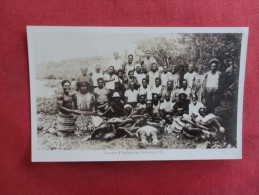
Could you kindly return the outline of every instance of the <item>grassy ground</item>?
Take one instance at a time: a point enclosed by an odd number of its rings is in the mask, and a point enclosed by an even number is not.
[[[74,135],[66,137],[59,137],[55,135],[48,133],[43,132],[38,134],[38,149],[47,150],[101,150],[124,149],[124,150],[131,149],[137,149],[141,148],[139,142],[138,138],[121,138],[112,140],[107,142],[100,140],[87,140],[89,141],[82,140],[90,134],[89,132],[83,132],[76,136]],[[152,146],[150,145],[145,148],[147,149],[192,149],[200,146],[206,142],[206,140],[190,139],[186,138],[181,134],[177,134],[173,133],[171,134],[165,134],[160,136],[161,144],[158,146]],[[39,126],[42,126],[45,130],[52,126],[56,119],[56,116],[54,115],[45,116],[41,114],[38,115]],[[213,143],[214,147],[221,147],[220,145],[216,146],[216,143]]]

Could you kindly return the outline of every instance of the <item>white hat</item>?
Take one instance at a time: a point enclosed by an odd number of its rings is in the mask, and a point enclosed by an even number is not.
[[[112,97],[114,98],[115,97],[120,97],[119,93],[118,92],[114,92]]]
[[[124,109],[128,108],[132,108],[133,107],[129,104],[125,104],[124,107]]]

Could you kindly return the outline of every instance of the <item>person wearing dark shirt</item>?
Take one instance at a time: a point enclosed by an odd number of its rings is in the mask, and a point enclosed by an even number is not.
[[[184,113],[187,114],[188,114],[189,110],[189,107],[190,101],[191,100],[187,99],[187,95],[184,93],[180,93],[179,96],[178,101],[174,104],[173,108],[173,112],[176,113],[178,112],[176,111],[180,108],[182,108]]]

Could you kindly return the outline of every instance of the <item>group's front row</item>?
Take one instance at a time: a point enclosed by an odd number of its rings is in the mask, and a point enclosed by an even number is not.
[[[161,98],[161,94],[151,93],[151,98],[149,98],[147,93],[139,95],[138,91],[134,90],[134,82],[130,83],[130,91],[125,91],[124,98],[118,92],[114,91],[112,93],[104,87],[103,79],[98,79],[98,87],[93,88],[93,93],[90,92],[89,87],[92,87],[86,82],[80,82],[78,85],[78,92],[71,92],[71,82],[67,80],[62,81],[63,93],[57,96],[57,103],[59,111],[57,122],[55,126],[58,133],[62,135],[66,135],[73,134],[79,130],[90,130],[92,134],[83,140],[96,139],[102,139],[107,141],[121,137],[139,137],[141,146],[145,146],[149,143],[157,146],[160,142],[158,138],[161,134],[167,132],[182,133],[188,137],[202,137],[200,138],[216,137],[224,134],[225,130],[220,123],[220,118],[211,113],[206,114],[206,109],[201,102],[197,101],[197,96],[192,94],[190,98],[184,93],[179,93],[175,102],[172,101],[171,93],[165,93]]]

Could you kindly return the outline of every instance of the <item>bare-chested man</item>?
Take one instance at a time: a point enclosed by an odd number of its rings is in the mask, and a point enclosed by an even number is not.
[[[58,95],[57,98],[57,103],[59,111],[57,122],[58,124],[58,131],[65,134],[73,134],[76,129],[75,121],[76,117],[75,115],[79,115],[82,113],[78,110],[77,109],[77,102],[75,93],[71,93],[71,82],[67,80],[63,80],[62,83],[63,93]]]

